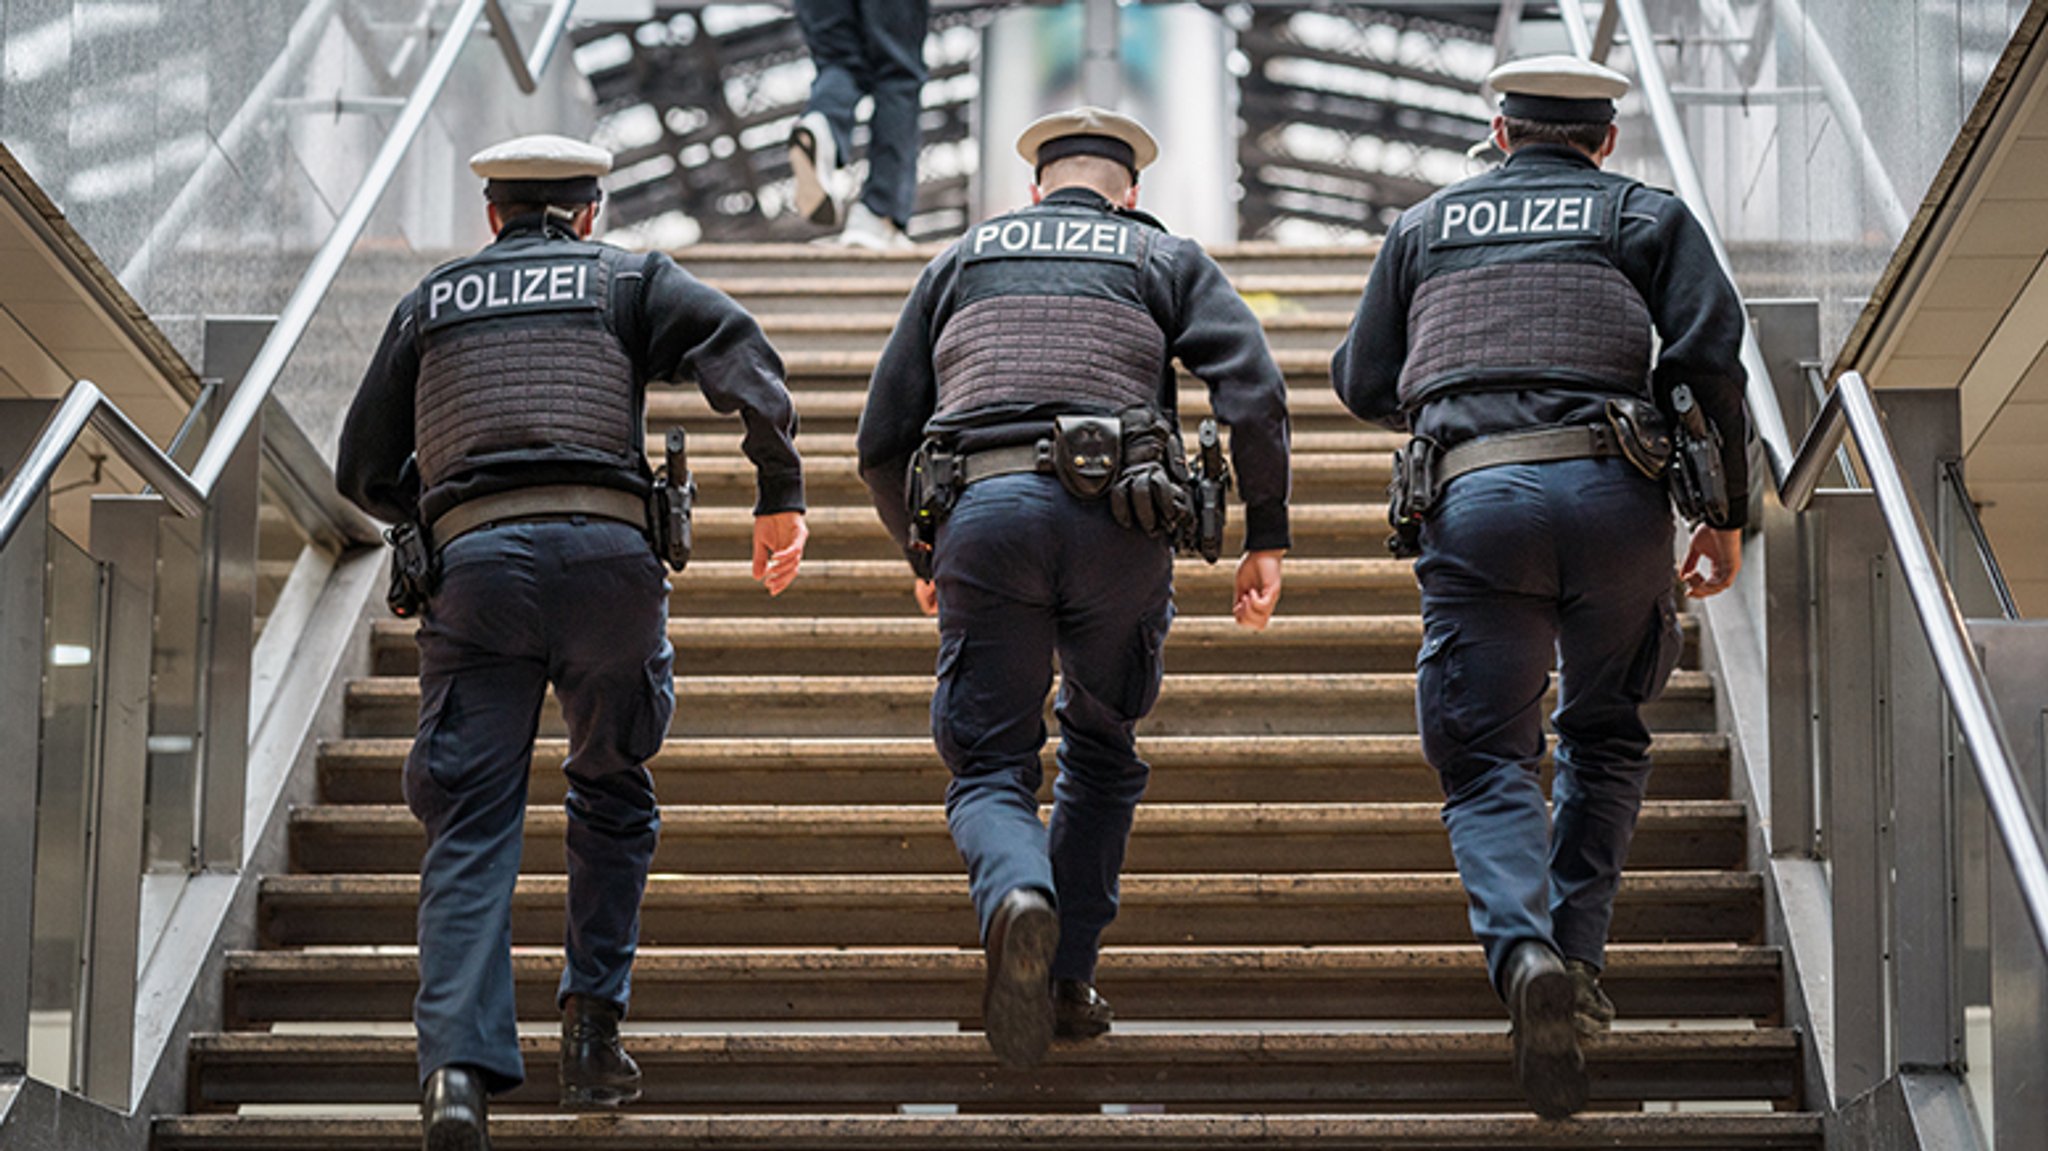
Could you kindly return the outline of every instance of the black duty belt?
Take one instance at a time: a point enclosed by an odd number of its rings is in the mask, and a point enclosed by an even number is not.
[[[1466,473],[1512,463],[1550,462],[1574,459],[1619,456],[1623,454],[1613,428],[1604,423],[1485,436],[1462,443],[1445,451],[1436,467],[1435,486],[1439,491],[1453,479]]]
[[[958,457],[959,482],[962,487],[990,478],[1003,475],[1035,473],[1051,474],[1053,470],[1050,452],[1050,441],[1039,443],[1025,443],[989,449]]]
[[[647,522],[646,499],[623,490],[583,485],[549,485],[525,487],[483,496],[463,502],[434,520],[429,535],[437,549],[472,531],[493,524],[515,521],[583,516],[620,521],[644,529]]]

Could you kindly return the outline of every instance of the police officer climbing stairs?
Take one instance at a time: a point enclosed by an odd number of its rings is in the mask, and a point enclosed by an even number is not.
[[[562,1011],[561,1104],[572,1109],[614,1108],[639,1097],[641,1072],[620,1044],[646,877],[658,838],[658,808],[646,762],[662,746],[675,705],[667,615],[669,588],[657,549],[679,567],[681,476],[658,492],[645,455],[645,385],[693,377],[715,409],[741,413],[745,451],[758,471],[753,573],[776,595],[796,576],[807,536],[795,416],[780,360],[746,311],[660,254],[637,255],[589,241],[611,155],[582,142],[543,135],[513,140],[476,155],[496,242],[433,272],[398,304],[344,425],[336,469],[340,491],[370,514],[401,526],[396,607],[419,615],[421,715],[403,778],[407,803],[426,828],[418,924],[420,987],[414,1009],[427,1151],[487,1150],[486,1097],[523,1081],[510,954],[511,911],[534,738],[548,686],[556,692],[569,735],[567,957],[557,999]]]
[[[1441,777],[1444,820],[1491,976],[1513,1019],[1515,1074],[1538,1113],[1560,1118],[1584,1106],[1587,1086],[1577,1036],[1606,1030],[1614,1012],[1599,984],[1613,902],[1650,771],[1650,735],[1639,709],[1660,693],[1681,652],[1674,586],[1695,597],[1717,594],[1736,576],[1748,492],[1741,306],[1702,229],[1678,198],[1600,169],[1615,145],[1614,102],[1629,87],[1626,77],[1572,56],[1508,62],[1488,79],[1503,99],[1492,137],[1508,158],[1499,168],[1449,187],[1401,215],[1376,259],[1353,324],[1331,363],[1335,391],[1354,414],[1413,434],[1398,458],[1391,510],[1395,554],[1416,556],[1426,630],[1417,668],[1417,716],[1425,756]],[[1553,667],[1558,675],[1553,817],[1537,777],[1545,743],[1541,705]],[[1697,527],[1675,579],[1672,495]]]
[[[1214,557],[1221,543],[1223,468],[1220,451],[1191,466],[1178,417],[1175,358],[1208,385],[1212,410],[1228,428],[1246,525],[1232,608],[1240,625],[1262,629],[1278,601],[1282,552],[1289,546],[1286,389],[1256,319],[1205,252],[1136,210],[1138,175],[1158,154],[1152,136],[1131,118],[1083,107],[1036,120],[1017,146],[1035,174],[1034,206],[978,224],[925,268],[876,367],[857,436],[861,470],[883,521],[906,549],[920,605],[939,616],[940,644],[931,719],[936,744],[953,777],[946,796],[950,830],[966,864],[986,951],[985,1023],[990,1047],[1011,1067],[1038,1063],[1055,1036],[1082,1040],[1108,1031],[1113,1011],[1093,984],[1099,939],[1116,915],[1119,872],[1148,767],[1135,751],[1134,726],[1153,708],[1162,682],[1162,649],[1174,612],[1170,581],[1175,544]],[[1043,709],[1058,656],[1060,744],[1050,828],[1039,822]]]

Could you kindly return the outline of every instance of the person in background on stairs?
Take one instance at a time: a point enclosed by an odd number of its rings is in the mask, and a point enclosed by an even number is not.
[[[1395,554],[1416,556],[1426,629],[1417,664],[1417,716],[1425,757],[1439,774],[1446,800],[1441,810],[1491,977],[1513,1020],[1515,1073],[1537,1113],[1559,1118],[1583,1107],[1587,1090],[1579,1037],[1607,1031],[1614,1010],[1598,983],[1615,894],[1647,782],[1651,738],[1639,709],[1659,695],[1682,651],[1674,589],[1699,598],[1722,592],[1736,575],[1748,496],[1741,303],[1699,224],[1676,197],[1600,169],[1616,144],[1615,101],[1630,85],[1624,76],[1572,56],[1507,62],[1488,78],[1503,98],[1492,139],[1508,156],[1503,166],[1449,187],[1399,217],[1375,261],[1352,327],[1332,360],[1333,387],[1352,413],[1414,436],[1396,461]],[[1669,415],[1681,384],[1718,429],[1727,502],[1695,530],[1674,581],[1673,508],[1664,477],[1675,443]],[[1542,702],[1552,667],[1559,671],[1553,819],[1541,789]]]
[[[819,225],[840,228],[836,243],[880,251],[911,246],[905,231],[916,202],[922,88],[926,78],[923,51],[928,26],[929,0],[794,0],[795,16],[817,70],[805,112],[796,120],[788,142],[797,214]],[[849,205],[843,202],[856,108],[863,95],[872,97],[867,178],[859,196]]]
[[[1109,1030],[1113,1011],[1093,986],[1099,938],[1117,915],[1119,873],[1149,766],[1136,754],[1134,728],[1158,700],[1169,623],[1174,542],[1190,513],[1173,359],[1206,382],[1215,416],[1232,428],[1231,451],[1245,505],[1245,551],[1236,572],[1234,615],[1241,626],[1263,629],[1277,604],[1288,534],[1289,432],[1284,379],[1267,349],[1260,324],[1207,253],[1136,210],[1138,173],[1155,159],[1158,145],[1136,120],[1087,106],[1038,119],[1019,137],[1018,151],[1035,172],[1034,206],[978,224],[925,268],[876,367],[856,438],[862,476],[892,537],[904,542],[921,610],[938,616],[941,641],[931,716],[936,747],[953,775],[947,794],[948,826],[966,864],[986,952],[984,1018],[988,1042],[1003,1063],[1022,1068],[1040,1062],[1054,1038],[1090,1039]],[[1059,770],[1049,831],[1038,819],[1044,704],[1058,659]]]
[[[566,966],[556,999],[562,1012],[560,1101],[568,1109],[615,1108],[639,1097],[640,1071],[620,1043],[647,872],[656,847],[660,817],[646,761],[662,747],[674,708],[667,577],[649,542],[650,473],[642,431],[645,384],[693,378],[717,410],[738,410],[745,425],[744,450],[757,469],[753,574],[777,595],[796,577],[807,537],[795,413],[780,359],[751,317],[732,299],[692,278],[664,253],[633,254],[589,240],[611,155],[581,141],[541,135],[504,142],[473,157],[497,239],[480,253],[439,267],[398,304],[344,424],[336,468],[341,493],[383,521],[422,525],[439,573],[419,615],[421,718],[404,774],[405,798],[426,829],[418,923],[420,986],[414,1009],[427,1151],[487,1150],[486,1097],[523,1082],[509,942],[533,742],[552,683],[568,733]]]

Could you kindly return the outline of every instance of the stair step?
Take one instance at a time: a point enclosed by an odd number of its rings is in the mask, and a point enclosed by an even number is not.
[[[1411,735],[1327,736],[1222,736],[1148,737],[1138,748],[1153,768],[1147,802],[1333,802],[1433,801],[1441,796],[1436,777],[1423,761],[1419,738]],[[691,804],[751,803],[794,796],[808,803],[915,803],[940,797],[950,776],[927,737],[895,739],[670,739],[648,763],[659,795]],[[327,803],[401,803],[401,775],[411,738],[337,740],[322,746],[320,761],[321,797]],[[1727,797],[1728,742],[1721,733],[1666,733],[1656,736],[1648,794],[1654,799],[1718,799]],[[541,738],[536,747],[528,794],[533,803],[556,804],[565,796],[566,738]],[[1056,771],[1052,747],[1041,753],[1049,788]]]
[[[1266,1114],[1065,1114],[901,1115],[890,1114],[661,1116],[630,1112],[601,1119],[568,1115],[492,1115],[492,1145],[502,1151],[537,1151],[594,1146],[597,1137],[609,1151],[667,1151],[679,1148],[773,1148],[777,1151],[989,1151],[1038,1146],[1066,1151],[1205,1151],[1256,1146],[1319,1151],[1499,1151],[1510,1148],[1628,1151],[1747,1151],[1769,1149],[1820,1151],[1824,1127],[1821,1115],[1807,1113],[1586,1114],[1562,1123],[1525,1116]],[[154,1145],[160,1151],[414,1151],[419,1145],[419,1124],[412,1119],[194,1116],[157,1120]]]
[[[1357,503],[1296,504],[1289,509],[1294,556],[1327,557],[1383,554],[1387,533],[1385,505]],[[902,559],[901,543],[890,536],[870,504],[811,507],[806,517],[810,532],[806,559]],[[755,518],[750,507],[715,507],[698,507],[692,524],[697,557],[707,560],[750,560]],[[1233,510],[1225,532],[1223,555],[1236,556],[1243,546],[1243,518],[1241,506]],[[1366,495],[1362,486],[1355,494]]]
[[[1291,456],[1292,500],[1348,501],[1364,493],[1384,491],[1391,477],[1392,456],[1383,452],[1296,452]],[[751,461],[736,453],[738,436],[729,436],[732,451],[711,456],[693,452],[690,465],[698,490],[698,507],[737,506],[752,509],[756,493],[756,471]],[[800,437],[807,496],[812,506],[849,503],[867,506],[871,498],[859,475],[856,457],[849,453],[824,454],[814,451],[809,434]],[[661,440],[649,437],[650,466],[660,466]]]
[[[644,1072],[642,1106],[861,1106],[952,1103],[1048,1106],[1153,1103],[1209,1105],[1230,1103],[1417,1110],[1455,1108],[1519,1110],[1525,1105],[1512,1078],[1506,1030],[1232,1031],[1115,1032],[1091,1042],[1056,1046],[1044,1064],[1024,1072],[1001,1068],[979,1033],[635,1033],[626,1042]],[[264,1103],[334,1104],[414,1102],[419,1096],[413,1039],[407,1036],[232,1034],[195,1035],[191,1047],[194,1110]],[[1592,1106],[1627,1107],[1663,1100],[1789,1100],[1798,1090],[1799,1053],[1796,1033],[1782,1029],[1673,1028],[1612,1033],[1584,1042]],[[492,1101],[494,1108],[555,1107],[558,1036],[522,1036],[526,1084]]]
[[[1155,712],[1138,727],[1141,735],[1226,734],[1250,730],[1289,734],[1413,733],[1414,729],[1414,673],[1247,675],[1168,673]],[[765,735],[911,736],[929,732],[932,677],[928,675],[688,676],[676,680],[677,711],[669,733],[677,737]],[[351,681],[346,690],[347,736],[394,736],[416,731],[419,702],[418,682],[411,678],[377,677]],[[1714,686],[1706,672],[1676,671],[1661,698],[1645,707],[1644,716],[1654,730],[1712,730]],[[551,689],[541,718],[541,735],[566,734]]]
[[[734,297],[761,321],[784,315],[869,313],[895,319],[918,279],[915,269],[905,271],[811,277],[790,274],[714,276],[705,281]],[[1347,318],[1357,309],[1369,269],[1362,266],[1357,273],[1250,273],[1233,278],[1233,286],[1262,319],[1285,314],[1341,315]],[[1335,347],[1334,338],[1325,347]]]
[[[915,674],[933,669],[938,647],[937,621],[921,616],[891,618],[706,615],[671,617],[667,630],[680,666],[694,675],[803,674],[829,669],[833,673]],[[1177,672],[1218,673],[1252,667],[1283,667],[1289,672],[1390,672],[1413,668],[1424,631],[1418,615],[1278,615],[1263,632],[1244,629],[1228,616],[1188,614],[1174,620],[1166,648],[1166,666]],[[416,622],[389,620],[372,625],[373,668],[378,675],[417,675]],[[1683,624],[1690,640],[1697,640],[1697,621],[1688,616]]]
[[[1139,807],[1130,841],[1128,868],[1158,871],[1188,871],[1217,869],[1404,872],[1452,867],[1437,804],[1150,804]],[[665,805],[653,870],[668,872],[744,871],[753,873],[939,871],[959,864],[941,803],[916,805]],[[423,831],[411,812],[399,805],[318,805],[291,812],[291,848],[295,871],[326,873],[417,867],[423,847]],[[1747,823],[1744,806],[1734,801],[1654,801],[1644,804],[1630,851],[1630,866],[1637,870],[1736,868],[1745,860]],[[535,806],[526,815],[524,863],[529,870],[562,871],[567,812],[559,808]]]
[[[764,309],[757,317],[767,338],[782,354],[884,347],[898,322],[901,304],[909,289],[895,292],[855,294],[846,308],[820,312],[778,308]],[[1275,351],[1319,351],[1327,354],[1337,346],[1347,333],[1364,282],[1361,278],[1336,292],[1322,291],[1309,294],[1303,301],[1289,295],[1301,281],[1293,280],[1252,292],[1252,302],[1260,317],[1268,344]],[[739,298],[761,297],[748,282],[733,280]],[[1319,277],[1309,283],[1327,287],[1327,279]]]
[[[1341,416],[1350,423],[1314,433],[1316,450],[1391,451],[1405,443],[1407,436],[1358,419],[1344,409],[1327,377],[1329,353],[1320,354],[1322,376],[1305,387],[1291,387],[1288,395],[1290,414]],[[832,430],[850,433],[865,407],[867,377],[863,375],[849,387],[823,387],[796,390],[793,398],[804,425],[799,443],[807,442],[815,422],[846,421],[846,428]],[[687,385],[650,387],[646,396],[646,414],[651,426],[681,421],[692,428],[712,420],[739,422],[736,415],[715,411],[698,387]],[[1200,418],[1210,415],[1207,388],[1190,379],[1182,394],[1180,412],[1184,435],[1191,436]],[[798,365],[827,365],[845,374],[863,362],[872,370],[873,354],[808,355],[789,366],[793,378]],[[1297,353],[1289,357],[1299,368],[1308,368],[1308,357]]]
[[[1486,979],[1480,950],[1467,946],[1106,949],[1097,981],[1114,1003],[1119,1023],[1166,1019],[1326,1020],[1497,1019],[1503,1008]],[[676,1021],[925,1020],[971,1022],[978,1020],[985,962],[978,950],[863,949],[708,951],[643,948],[635,958],[633,1010],[636,1018]],[[417,982],[416,954],[381,947],[376,953],[239,952],[227,956],[228,1026],[238,1029],[294,1024],[409,1021]],[[1730,946],[1623,946],[1610,950],[1602,981],[1624,1019],[1720,1018],[1770,1021],[1780,1009],[1780,957],[1774,949]],[[563,963],[559,949],[531,949],[513,955],[521,1019],[542,1021],[558,1018],[557,991]]]
[[[852,349],[794,351],[781,354],[790,388],[798,394],[798,410],[802,412],[805,396],[813,390],[848,389],[858,394],[866,389],[882,350],[881,340],[871,347]],[[1331,347],[1276,350],[1272,354],[1276,365],[1289,382],[1290,414],[1298,410],[1305,415],[1335,415],[1344,411],[1331,388],[1329,375]],[[1206,412],[1206,389],[1197,377],[1181,370],[1183,419],[1198,410]],[[697,394],[696,389],[655,388],[648,393],[650,419],[658,405],[671,396]]]
[[[797,274],[814,281],[844,275],[894,272],[914,279],[925,264],[945,250],[945,243],[927,243],[892,251],[871,253],[827,245],[794,245],[779,243],[718,243],[682,247],[671,254],[682,266],[702,278]],[[1249,275],[1347,275],[1361,288],[1379,246],[1378,242],[1310,245],[1295,245],[1258,240],[1204,247],[1206,252],[1233,279]]]
[[[1465,893],[1456,874],[1153,874],[1128,870],[1121,882],[1121,911],[1107,938],[1112,945],[1221,945],[1462,944],[1471,942]],[[836,875],[651,875],[642,909],[643,946],[803,946],[825,941],[848,946],[977,946],[977,929],[964,878],[955,860],[932,874]],[[409,874],[354,874],[341,876],[275,875],[263,879],[260,902],[261,934],[266,946],[361,946],[414,939],[418,878]],[[1759,876],[1744,871],[1636,871],[1623,875],[1610,936],[1616,943],[1761,942],[1763,886]],[[515,888],[512,939],[521,945],[560,946],[567,881],[563,875],[522,875]]]
[[[798,580],[783,596],[770,598],[752,578],[749,561],[697,558],[681,575],[671,575],[673,614],[908,615],[917,611],[910,597],[912,575],[900,555],[868,560],[840,560],[806,557]],[[1419,612],[1419,597],[1411,561],[1388,558],[1301,557],[1290,553],[1284,566],[1284,589],[1280,620],[1296,614]],[[1210,605],[1219,612],[1227,609],[1232,594],[1235,559],[1211,565],[1196,559],[1180,559],[1173,564],[1176,601],[1187,611]]]
[[[649,425],[654,429],[647,442],[651,453],[662,444],[654,435],[665,435],[667,426],[680,422],[689,433],[689,449],[693,469],[698,459],[741,459],[742,425],[738,417],[717,414],[704,405],[702,412],[668,411],[664,420],[649,414]],[[1316,455],[1362,456],[1387,455],[1402,445],[1407,436],[1373,430],[1371,425],[1352,420],[1350,425],[1327,430],[1304,430],[1300,423],[1292,423],[1291,446],[1295,463]],[[812,404],[805,396],[797,397],[801,421],[797,443],[807,462],[813,457],[852,456],[857,450],[855,433],[860,412],[858,405],[844,405],[846,412],[833,410],[843,405]],[[814,392],[811,397],[832,398],[843,393]],[[687,405],[692,392],[675,402],[679,408]],[[1192,427],[1183,432],[1192,438]],[[1228,443],[1227,429],[1222,438]]]
[[[677,651],[677,665],[695,674],[801,674],[806,672],[915,674],[932,670],[938,646],[937,621],[931,618],[688,616],[669,619],[668,634]],[[1419,616],[1284,616],[1275,618],[1263,633],[1243,629],[1229,617],[1184,615],[1174,621],[1167,645],[1167,665],[1177,670],[1215,672],[1283,660],[1290,671],[1390,670],[1412,666],[1423,631]],[[416,623],[380,620],[373,628],[373,646],[378,674],[417,674]]]

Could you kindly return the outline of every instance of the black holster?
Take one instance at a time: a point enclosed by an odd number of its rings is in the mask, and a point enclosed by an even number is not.
[[[905,542],[907,555],[917,578],[932,579],[933,550],[938,527],[950,513],[959,494],[960,469],[957,455],[951,448],[934,439],[927,439],[910,458],[906,487],[906,508],[909,518],[909,537]]]
[[[1623,456],[1646,477],[1654,480],[1664,478],[1674,453],[1674,444],[1668,421],[1658,408],[1646,401],[1632,398],[1617,398],[1606,401],[1606,414],[1610,426],[1615,432],[1617,445]]]
[[[385,530],[384,537],[393,550],[386,602],[393,615],[409,620],[419,614],[438,587],[439,573],[438,557],[422,526],[412,521],[404,521]]]
[[[1197,555],[1208,563],[1216,563],[1221,554],[1227,519],[1227,496],[1234,480],[1222,453],[1217,422],[1212,418],[1203,420],[1198,428],[1196,462],[1189,475],[1188,484],[1192,511],[1176,544],[1179,553]]]
[[[1425,517],[1438,499],[1437,468],[1443,453],[1437,442],[1426,437],[1416,436],[1395,452],[1389,490],[1388,520],[1393,532],[1385,541],[1389,552],[1397,558],[1414,558],[1421,554],[1420,535]]]
[[[664,468],[657,474],[649,496],[649,538],[657,555],[673,572],[681,572],[687,566],[693,549],[692,519],[696,489],[693,476],[687,467],[685,431],[679,427],[670,430],[666,438]]]
[[[1672,497],[1681,516],[1691,523],[1722,523],[1729,517],[1729,500],[1726,475],[1722,459],[1722,439],[1718,428],[1701,411],[1688,386],[1681,384],[1671,390],[1670,399],[1674,422],[1675,453],[1669,474]]]

